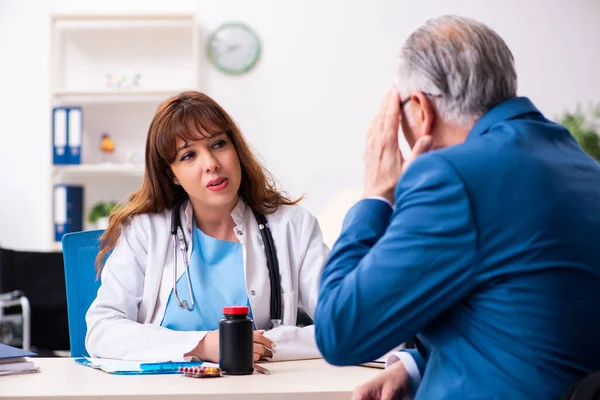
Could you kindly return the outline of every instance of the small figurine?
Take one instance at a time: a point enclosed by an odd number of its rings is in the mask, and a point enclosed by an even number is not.
[[[113,153],[115,149],[115,145],[109,133],[103,133],[101,137],[100,150],[104,153],[109,154]]]
[[[121,89],[125,88],[124,85],[126,83],[127,77],[126,75],[122,75],[117,82],[117,86],[115,86],[119,89]]]

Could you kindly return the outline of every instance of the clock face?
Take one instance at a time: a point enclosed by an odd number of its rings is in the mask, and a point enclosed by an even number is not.
[[[256,34],[246,25],[239,23],[227,23],[218,28],[210,37],[208,43],[208,56],[212,63],[220,70],[229,74],[240,74],[249,70],[255,65],[258,60],[260,52],[260,42]]]

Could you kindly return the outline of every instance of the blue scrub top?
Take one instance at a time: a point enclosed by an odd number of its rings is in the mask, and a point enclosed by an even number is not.
[[[194,310],[189,311],[179,306],[171,290],[161,326],[178,331],[209,331],[218,329],[218,323],[223,317],[223,306],[250,305],[246,289],[243,259],[243,249],[241,244],[212,238],[204,233],[194,224],[192,238],[193,244],[189,267],[189,273],[195,304]],[[177,289],[180,300],[187,300],[191,304],[186,276],[184,272],[177,281]]]

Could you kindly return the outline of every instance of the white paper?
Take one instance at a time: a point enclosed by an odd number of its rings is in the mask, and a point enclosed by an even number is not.
[[[84,357],[91,363],[89,367],[100,369],[106,372],[112,373],[121,372],[142,372],[140,365],[142,364],[141,362],[131,361],[127,361],[115,359],[100,358]]]

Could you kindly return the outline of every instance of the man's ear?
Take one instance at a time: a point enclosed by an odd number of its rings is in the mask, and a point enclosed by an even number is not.
[[[426,135],[430,135],[433,130],[433,126],[435,121],[435,114],[432,102],[423,92],[416,92],[411,95],[411,111],[414,122],[419,133],[419,137]]]

